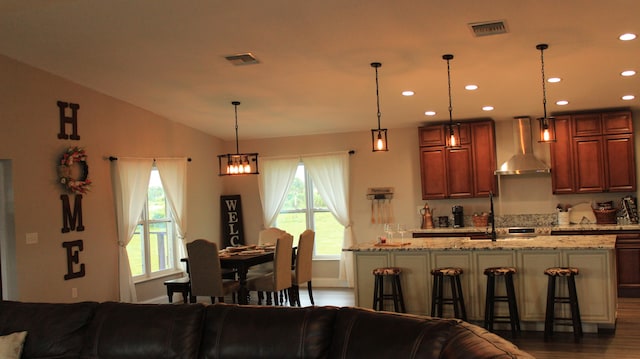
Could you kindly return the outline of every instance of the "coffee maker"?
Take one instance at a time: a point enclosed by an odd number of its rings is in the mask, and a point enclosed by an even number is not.
[[[464,221],[463,216],[464,218],[463,211],[463,207],[459,205],[456,205],[452,207],[453,219],[453,227],[456,228],[464,227]]]

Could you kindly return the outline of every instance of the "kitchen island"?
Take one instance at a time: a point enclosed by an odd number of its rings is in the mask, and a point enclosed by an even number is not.
[[[416,238],[406,239],[404,243],[392,243],[381,245],[370,243],[357,244],[346,250],[354,252],[355,294],[356,306],[371,307],[373,295],[373,279],[372,270],[377,267],[394,266],[402,268],[402,285],[407,311],[414,314],[430,315],[432,281],[430,270],[437,267],[453,266],[462,268],[465,273],[461,276],[468,321],[480,323],[484,317],[484,305],[486,286],[486,278],[483,273],[485,268],[496,266],[515,266],[518,272],[514,277],[519,312],[523,330],[543,330],[546,300],[547,276],[543,273],[546,268],[556,266],[572,266],[581,269],[576,279],[584,332],[595,332],[599,329],[611,329],[615,327],[617,300],[616,290],[615,235],[568,235],[554,236],[540,235],[534,237],[499,239],[494,242],[487,240],[473,240],[468,237]],[[506,306],[498,306],[497,315],[506,315]],[[497,289],[504,290],[503,285],[498,282]],[[563,317],[569,308],[561,308]]]

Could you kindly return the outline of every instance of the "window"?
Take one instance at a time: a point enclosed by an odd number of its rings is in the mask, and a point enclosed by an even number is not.
[[[130,242],[127,246],[127,253],[129,258],[132,275],[137,280],[159,276],[177,267],[174,253],[175,245],[174,224],[161,182],[158,170],[154,167],[151,172],[146,202],[138,224]]]
[[[314,187],[311,178],[302,163],[298,165],[295,177],[284,202],[283,206],[276,219],[276,227],[285,230],[296,237],[307,228],[315,230],[315,238],[314,259],[338,259],[341,253],[344,235],[344,227],[338,222]]]

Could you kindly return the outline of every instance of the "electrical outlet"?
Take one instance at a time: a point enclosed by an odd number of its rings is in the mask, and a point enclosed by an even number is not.
[[[37,244],[38,242],[38,233],[36,232],[32,233],[26,233],[26,244]]]
[[[78,293],[77,288],[73,287],[72,289],[71,287],[71,296],[72,298],[76,298],[78,297]]]

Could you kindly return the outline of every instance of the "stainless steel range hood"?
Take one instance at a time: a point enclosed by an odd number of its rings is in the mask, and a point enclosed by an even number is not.
[[[515,149],[516,153],[508,160],[501,165],[494,173],[497,175],[512,175],[550,173],[550,168],[533,154],[532,146],[531,127],[531,122],[529,117],[515,117],[514,130]]]

